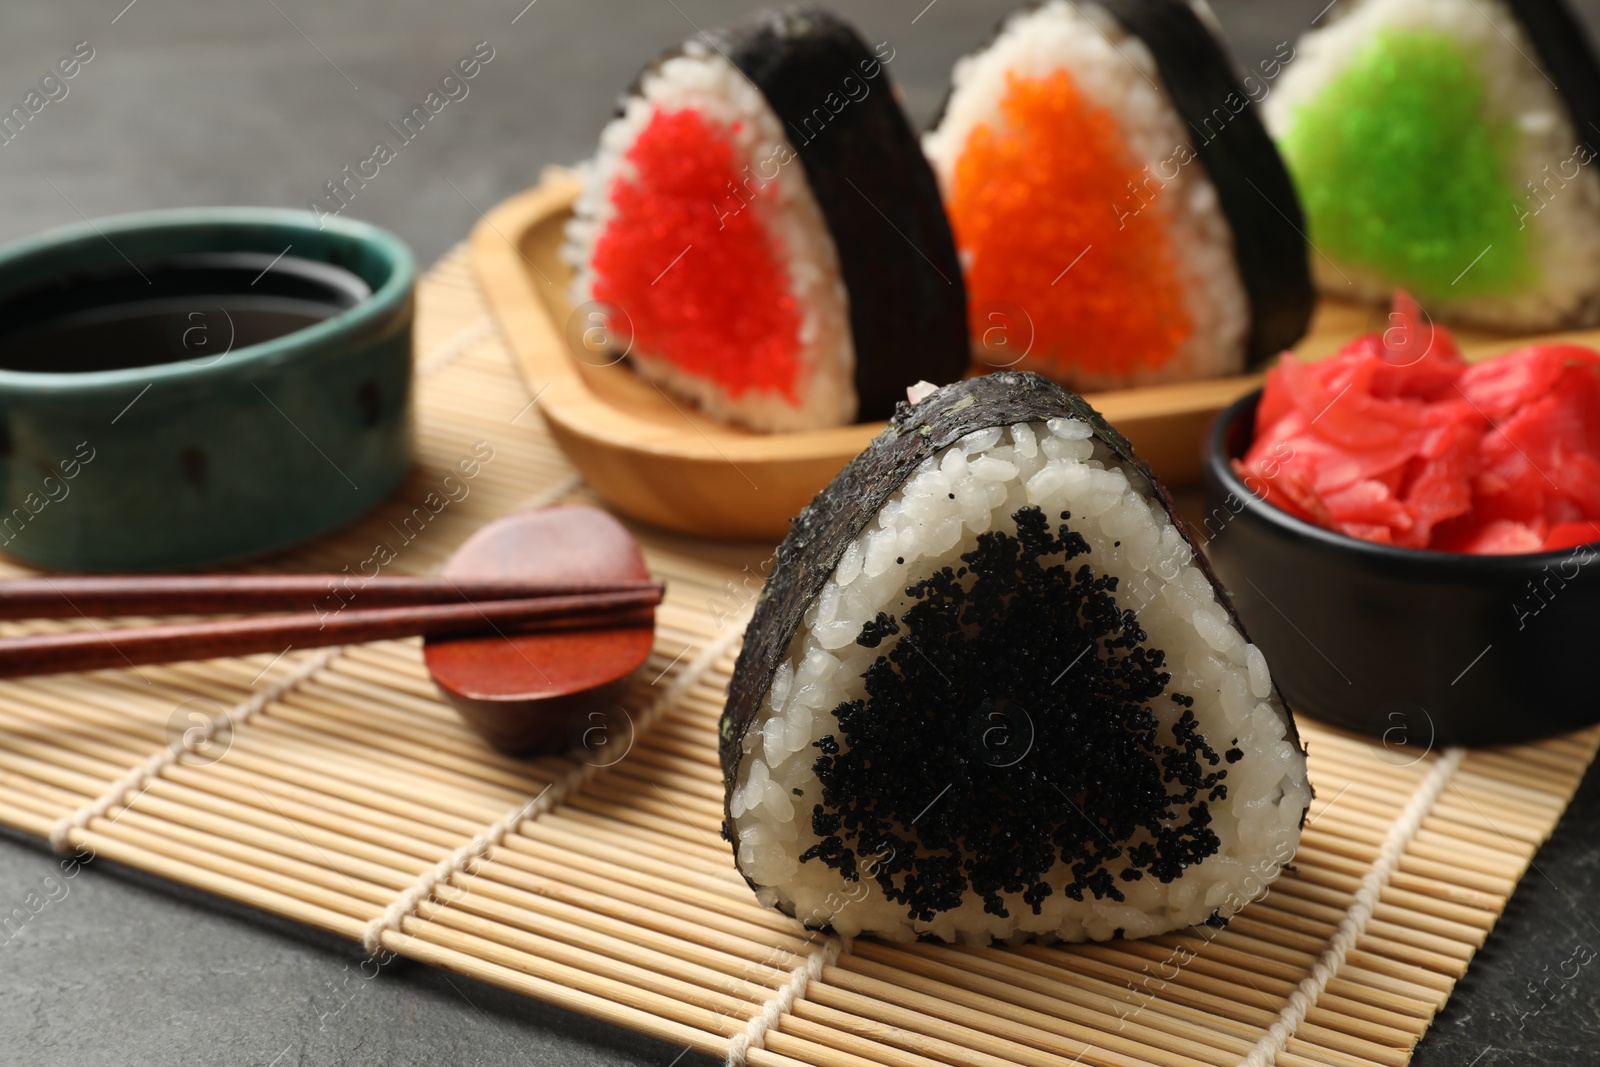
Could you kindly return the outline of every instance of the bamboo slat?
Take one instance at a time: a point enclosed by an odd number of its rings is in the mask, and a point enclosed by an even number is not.
[[[1318,795],[1293,869],[1227,927],[1098,945],[986,947],[837,942],[756,904],[720,838],[721,790],[714,739],[723,693],[770,546],[713,544],[643,528],[636,530],[653,570],[668,583],[655,652],[598,742],[564,756],[521,761],[490,752],[435,695],[414,641],[0,682],[0,823],[395,953],[755,1067],[879,1067],[1277,1063],[1281,1065],[1402,1065],[1476,952],[1600,746],[1600,728],[1521,747],[1405,759],[1373,742],[1302,721]],[[480,524],[520,507],[558,500],[592,500],[542,426],[460,249],[428,273],[418,296],[418,466],[395,497],[362,523],[253,571],[356,568],[384,543],[396,552],[390,573],[429,574]],[[494,456],[419,533],[398,525],[482,441]],[[1319,964],[1327,971],[1300,1012],[1284,1014]],[[0,624],[0,633],[50,632],[74,623]],[[1397,822],[1421,798],[1414,831],[1396,836]],[[1354,906],[1365,882],[1378,891],[1370,914]]]

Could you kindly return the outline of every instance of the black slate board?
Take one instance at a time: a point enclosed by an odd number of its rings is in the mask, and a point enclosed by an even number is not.
[[[1541,848],[1485,944],[1415,1052],[1413,1067],[1506,1067],[1513,1064],[1579,1064],[1600,1061],[1600,918],[1592,904],[1600,893],[1600,851],[1595,845],[1592,828],[1600,818],[1600,767],[1593,765],[1551,839]]]

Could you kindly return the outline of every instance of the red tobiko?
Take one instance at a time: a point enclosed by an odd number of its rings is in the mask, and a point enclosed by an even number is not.
[[[1387,332],[1360,337],[1329,358],[1306,363],[1286,352],[1267,374],[1251,448],[1234,468],[1262,497],[1304,520],[1366,540],[1409,547],[1482,554],[1522,553],[1571,547],[1600,539],[1600,352],[1571,344],[1534,345],[1469,366],[1448,331],[1427,320],[1414,300],[1402,293],[1396,296]]]
[[[595,300],[626,311],[639,351],[674,364],[681,371],[711,381],[736,399],[753,390],[776,394],[798,405],[802,314],[791,288],[783,249],[753,210],[725,211],[740,178],[731,131],[692,110],[657,111],[626,154],[635,176],[620,175],[609,192],[617,216],[597,240],[593,258]],[[768,185],[754,195],[768,199],[778,196],[777,185]]]

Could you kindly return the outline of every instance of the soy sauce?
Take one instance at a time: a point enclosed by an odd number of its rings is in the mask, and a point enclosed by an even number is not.
[[[372,290],[358,275],[333,265],[285,255],[276,257],[269,253],[207,253],[131,263],[98,271],[64,276],[0,300],[0,370],[71,374],[186,362],[202,366],[224,360],[229,353],[315,325],[369,298]]]

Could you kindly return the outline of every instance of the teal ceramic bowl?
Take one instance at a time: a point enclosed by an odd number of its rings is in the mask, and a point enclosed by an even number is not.
[[[193,567],[267,553],[313,537],[365,513],[399,485],[411,464],[414,262],[400,239],[367,224],[288,210],[225,208],[142,213],[60,228],[0,249],[0,552],[50,570],[119,571]],[[75,352],[48,328],[49,315],[75,304],[87,290],[95,301],[146,300],[138,326],[88,321],[79,306]],[[192,278],[224,278],[270,312],[233,310]],[[292,316],[310,300],[335,301],[310,316]]]

